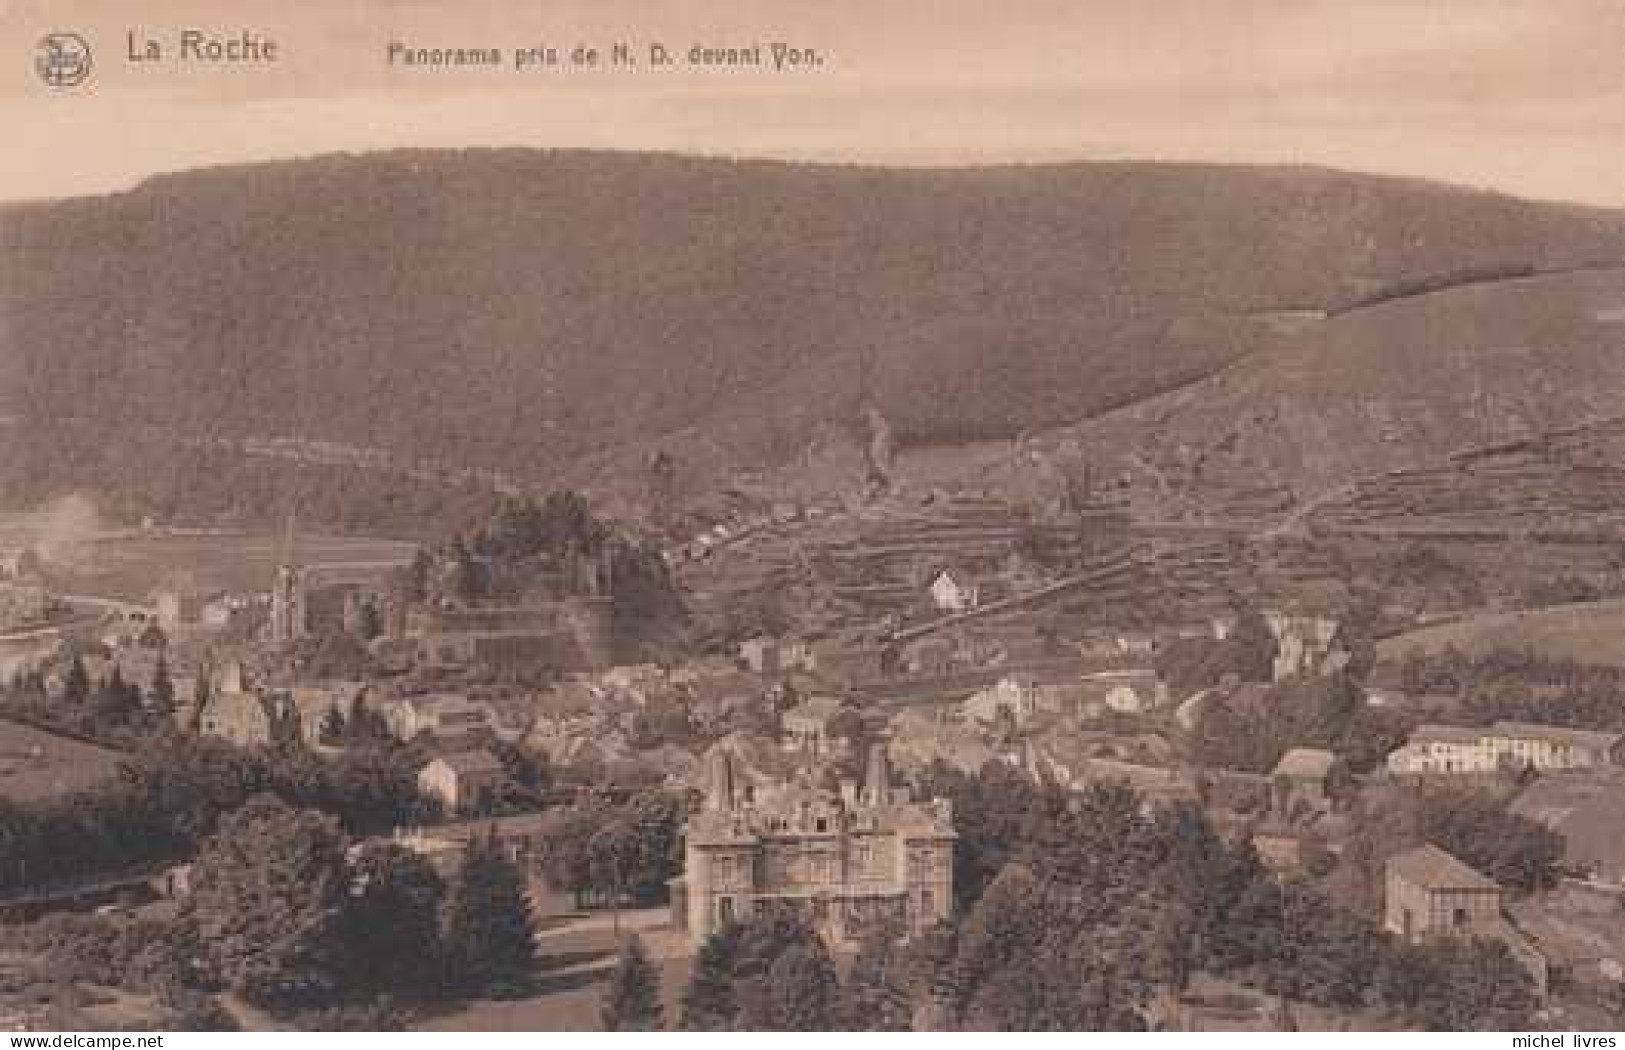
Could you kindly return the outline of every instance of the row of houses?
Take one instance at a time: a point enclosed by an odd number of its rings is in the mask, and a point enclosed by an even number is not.
[[[1617,763],[1622,737],[1618,734],[1520,722],[1499,721],[1488,727],[1465,727],[1441,725],[1417,726],[1404,745],[1389,754],[1386,761],[1389,772],[1401,775],[1459,774],[1487,774],[1510,769],[1546,772],[1599,768]]]

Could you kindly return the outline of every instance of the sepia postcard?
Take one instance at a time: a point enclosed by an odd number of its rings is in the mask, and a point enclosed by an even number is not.
[[[439,1047],[521,1033],[843,1032],[889,1042],[910,1033],[1091,1032],[1107,1044],[1309,1033],[1470,1033],[1496,1047],[1616,1048],[1625,1012],[1625,13],[1619,0],[335,0],[0,0],[0,1025],[12,1047],[185,1048],[227,1033],[389,1033]]]

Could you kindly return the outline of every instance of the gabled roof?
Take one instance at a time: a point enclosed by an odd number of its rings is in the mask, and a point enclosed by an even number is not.
[[[1466,889],[1473,890],[1499,890],[1499,884],[1483,875],[1445,851],[1431,844],[1427,844],[1388,858],[1386,867],[1389,873],[1430,890]]]
[[[1323,749],[1305,748],[1292,748],[1284,754],[1271,775],[1323,779],[1328,776],[1336,762],[1336,755]]]

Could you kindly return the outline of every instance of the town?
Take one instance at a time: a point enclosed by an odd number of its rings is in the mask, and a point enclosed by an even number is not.
[[[486,517],[437,541],[358,552],[287,519],[275,536],[221,534],[205,544],[151,523],[82,544],[113,561],[145,549],[147,579],[70,572],[23,544],[5,559],[4,854],[0,859],[7,1017],[11,1027],[493,1027],[1246,1029],[1472,1027],[1613,1023],[1625,1005],[1624,669],[1432,641],[1503,608],[1617,614],[1613,593],[1485,596],[1505,584],[1438,542],[1397,541],[1351,570],[1345,552],[1370,538],[1328,521],[1297,536],[1147,525],[1088,465],[1062,468],[1024,503],[993,489],[918,484],[888,440],[874,440],[843,494],[817,500],[741,489],[730,508],[674,494],[670,457],[657,457],[647,514],[635,524],[602,518],[580,494],[491,494]]]

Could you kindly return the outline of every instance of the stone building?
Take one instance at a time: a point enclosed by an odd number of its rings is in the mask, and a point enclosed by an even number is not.
[[[302,727],[298,711],[288,693],[234,690],[217,692],[210,695],[200,715],[199,726],[202,735],[221,739],[240,747],[262,747],[302,736]]]
[[[816,755],[827,753],[830,749],[830,725],[842,709],[842,703],[838,698],[829,696],[813,696],[782,715],[781,722],[782,737],[786,748]]]
[[[893,787],[885,746],[877,744],[869,755],[864,782],[842,781],[838,793],[784,784],[759,792],[738,780],[729,752],[717,748],[707,758],[707,788],[702,810],[692,815],[685,830],[685,874],[673,884],[673,911],[697,944],[731,921],[747,919],[777,903],[805,909],[830,943],[851,942],[877,923],[894,922],[907,933],[921,932],[952,914],[952,814],[947,801],[913,802],[905,789]]]
[[[1277,682],[1299,675],[1326,673],[1340,669],[1347,659],[1347,654],[1338,654],[1333,647],[1340,628],[1336,620],[1313,616],[1298,616],[1277,612],[1265,613],[1265,619],[1278,645],[1272,673]]]
[[[1545,955],[1504,913],[1502,887],[1440,848],[1427,844],[1390,857],[1385,866],[1384,905],[1384,928],[1412,944],[1446,938],[1495,940],[1503,945],[1529,976],[1538,996],[1544,997],[1548,990],[1549,965]]]
[[[1425,724],[1414,729],[1405,745],[1388,754],[1386,764],[1389,771],[1396,774],[1485,774],[1507,769],[1519,770],[1530,768],[1543,772],[1603,768],[1617,762],[1622,737],[1618,734],[1500,720],[1490,727],[1472,728]]]
[[[1497,883],[1433,845],[1424,845],[1391,857],[1385,867],[1384,928],[1413,944],[1437,936],[1495,936],[1501,924],[1502,889]]]
[[[612,665],[611,599],[591,596],[507,603],[494,601],[451,602],[411,612],[406,621],[406,635],[416,643],[418,661],[425,666],[450,668],[482,666],[501,671],[548,669],[571,672],[604,671]]]
[[[488,809],[493,805],[505,778],[505,771],[500,761],[487,750],[481,749],[446,754],[433,759],[418,774],[418,786],[425,795],[439,800],[450,813],[478,811]]]
[[[1336,755],[1326,750],[1300,747],[1290,749],[1283,755],[1270,775],[1272,812],[1284,818],[1292,819],[1299,815],[1323,815],[1332,811],[1340,779],[1345,774]]]

